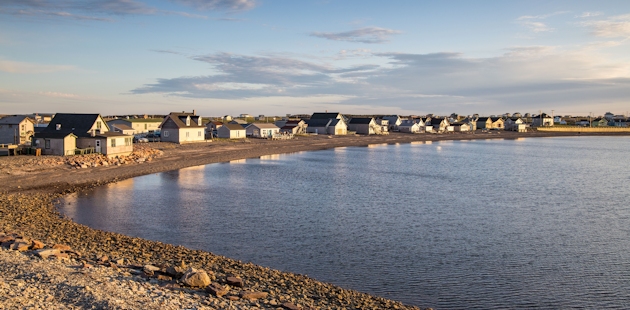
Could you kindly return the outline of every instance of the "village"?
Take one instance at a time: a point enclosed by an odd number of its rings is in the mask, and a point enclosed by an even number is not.
[[[592,117],[553,116],[542,112],[536,115],[516,113],[497,116],[461,116],[454,113],[448,116],[428,115],[423,116],[377,115],[346,115],[336,112],[316,112],[311,115],[259,116],[255,117],[248,114],[242,114],[236,117],[228,115],[221,117],[203,117],[193,112],[173,112],[163,116],[135,115],[113,116],[102,116],[98,114],[65,113],[47,114],[11,115],[0,118],[0,155],[53,155],[62,156],[99,153],[111,158],[130,155],[134,150],[134,144],[145,142],[168,142],[180,144],[211,141],[215,139],[235,140],[252,138],[263,139],[291,139],[297,136],[318,135],[386,135],[392,132],[415,134],[438,134],[504,131],[525,132],[549,127],[564,128],[628,128],[630,120],[626,115],[618,115],[608,112],[604,116]]]

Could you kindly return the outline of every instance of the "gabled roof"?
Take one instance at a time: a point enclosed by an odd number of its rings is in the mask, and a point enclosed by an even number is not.
[[[301,120],[290,120],[285,123],[285,126],[289,125],[293,126],[297,126],[298,125],[302,122],[304,121],[300,119]]]
[[[341,120],[342,119],[331,119],[330,122],[329,126],[333,126],[333,127],[337,125]]]
[[[159,127],[161,128],[164,123],[170,118],[178,128],[185,128],[206,127],[199,124],[200,116],[195,115],[192,113],[181,113],[171,112],[163,121]],[[190,116],[190,125],[186,125],[186,119]]]
[[[74,134],[70,132],[43,132],[41,133],[37,133],[35,137],[37,138],[52,139],[62,139],[70,135],[75,137],[76,138],[78,137]]]
[[[499,120],[502,120],[502,118],[498,117],[492,117],[490,118],[492,122],[495,122]]]
[[[306,121],[309,127],[325,127],[329,126],[332,120],[333,119],[328,118],[326,119],[310,119]]]
[[[352,124],[369,124],[375,119],[371,118],[353,118],[347,123]]]
[[[245,128],[239,124],[237,124],[227,123],[220,127],[221,128],[225,128],[231,130],[245,130]]]
[[[326,113],[317,112],[312,114],[311,119],[335,119],[342,116],[341,115],[339,112],[334,112],[330,113],[326,112]]]
[[[95,123],[100,118],[100,114],[84,114],[62,113],[57,113],[46,128],[42,133],[54,132],[65,133],[74,133],[78,137],[86,137],[90,135],[89,131]],[[106,122],[103,122],[102,126],[109,128]],[[60,124],[61,128],[57,131],[57,125]]]
[[[0,124],[5,124],[10,125],[19,124],[25,120],[25,119],[33,123],[35,123],[28,117],[23,115],[20,115],[16,116],[10,116],[4,117],[0,119]]]
[[[486,121],[491,118],[488,117],[479,117],[477,120],[477,122],[488,122]]]

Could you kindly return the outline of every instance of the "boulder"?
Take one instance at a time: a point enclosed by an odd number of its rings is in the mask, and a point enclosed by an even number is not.
[[[58,249],[60,251],[70,251],[71,249],[71,247],[67,245],[60,244],[56,244],[51,247],[54,249]]]
[[[224,286],[218,283],[214,282],[204,289],[211,295],[218,297],[221,297],[225,295],[230,291],[229,286]]]
[[[167,274],[173,277],[180,278],[181,278],[186,271],[185,268],[184,268],[177,266],[174,266],[166,268],[166,274]]]
[[[40,241],[36,240],[33,240],[31,245],[31,249],[34,250],[36,250],[44,248],[44,243]]]
[[[282,308],[286,309],[287,310],[301,310],[301,307],[298,306],[290,302],[286,302],[282,304]]]
[[[180,281],[186,285],[192,287],[207,287],[211,282],[209,275],[203,270],[193,269],[195,268],[189,268],[184,274],[181,278]]]
[[[238,277],[230,276],[228,276],[226,280],[227,284],[228,284],[235,287],[244,287],[244,283],[242,279]]]
[[[40,257],[44,259],[46,259],[51,256],[55,256],[61,253],[59,249],[53,249],[43,249],[35,250],[35,254]]]
[[[263,299],[267,297],[268,293],[266,292],[257,292],[243,291],[239,294],[242,299],[254,300],[257,299]]]

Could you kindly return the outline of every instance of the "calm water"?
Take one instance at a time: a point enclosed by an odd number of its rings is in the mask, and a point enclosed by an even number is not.
[[[630,167],[629,163],[630,137],[573,137],[504,140],[455,141],[340,148],[330,150],[281,155],[196,167],[140,177],[68,197],[59,208],[78,222],[96,228],[196,248],[282,270],[305,274],[320,280],[416,305],[441,309],[472,308],[630,308]]]

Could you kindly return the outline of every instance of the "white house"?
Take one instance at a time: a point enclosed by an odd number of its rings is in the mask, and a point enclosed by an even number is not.
[[[241,125],[237,124],[233,124],[227,123],[217,129],[217,137],[219,138],[234,139],[242,139],[246,138],[246,130]]]
[[[202,118],[192,113],[181,112],[183,113],[171,112],[162,122],[159,127],[161,131],[161,141],[166,142],[172,142],[181,144],[183,143],[200,142],[205,141],[205,127],[202,123]]]
[[[421,128],[419,124],[419,123],[413,121],[407,120],[409,121],[403,121],[399,126],[398,124],[398,129],[400,132],[409,133],[419,133],[421,132]]]
[[[246,132],[246,136],[249,136],[257,138],[268,138],[273,136],[279,134],[280,130],[275,124],[269,123],[252,123],[245,128]]]
[[[374,118],[369,118],[353,118],[349,121],[347,126],[349,131],[354,131],[358,134],[363,134],[368,135],[377,134],[378,129],[380,135],[380,126],[377,130],[377,125]]]

